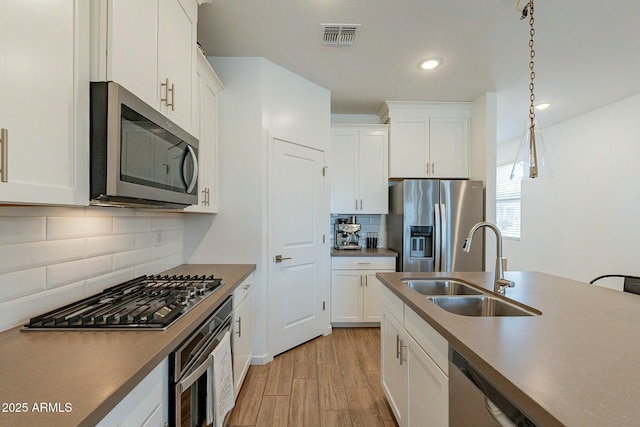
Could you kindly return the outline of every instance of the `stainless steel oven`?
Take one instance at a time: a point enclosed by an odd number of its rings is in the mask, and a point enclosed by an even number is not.
[[[198,153],[198,140],[121,86],[113,82],[92,82],[90,112],[91,125],[90,138],[90,198],[93,205],[161,207],[176,207],[180,208],[197,203]]]
[[[207,372],[213,365],[211,354],[218,345],[226,333],[231,331],[232,320],[232,300],[229,296],[222,305],[191,335],[170,355],[170,397],[169,413],[171,426],[180,427],[202,427],[215,425],[215,420],[207,421],[208,405],[212,403],[211,389],[208,385],[209,378]]]

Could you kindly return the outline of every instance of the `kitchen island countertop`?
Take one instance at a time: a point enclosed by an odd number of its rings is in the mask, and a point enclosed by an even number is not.
[[[26,403],[29,410],[25,413],[0,412],[0,426],[93,426],[105,416],[144,378],[163,360],[246,278],[256,269],[254,264],[192,264],[174,268],[164,272],[168,274],[213,274],[224,279],[225,284],[180,318],[165,331],[32,331],[24,332],[18,327],[0,333],[0,404],[21,403]],[[59,404],[60,412],[35,412],[30,408],[41,402]]]
[[[608,289],[538,272],[517,272],[507,271],[505,277],[516,282],[516,287],[507,289],[505,296],[542,312],[540,316],[506,317],[470,317],[448,313],[402,283],[402,278],[450,277],[491,290],[493,279],[493,272],[447,273],[378,273],[377,278],[409,307],[440,333],[457,350],[539,425],[598,426],[631,426],[640,423],[640,362],[640,296]]]

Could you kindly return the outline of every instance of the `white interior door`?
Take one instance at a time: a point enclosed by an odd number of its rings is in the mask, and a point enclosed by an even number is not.
[[[324,152],[274,138],[272,142],[272,158],[271,181],[269,185],[270,223],[269,251],[270,259],[268,322],[270,354],[276,355],[322,334],[328,321],[323,301],[328,283],[324,276],[328,266],[323,265],[328,245],[322,243],[324,223],[329,221],[326,207],[325,186],[323,174]],[[283,261],[275,260],[279,255]]]

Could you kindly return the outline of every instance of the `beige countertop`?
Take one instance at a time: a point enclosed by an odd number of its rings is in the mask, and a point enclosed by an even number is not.
[[[164,331],[21,331],[19,327],[0,333],[0,405],[15,403],[27,403],[30,411],[26,413],[8,413],[0,406],[0,426],[91,426],[96,424],[176,347],[247,277],[255,270],[255,265],[242,264],[234,265],[183,265],[165,272],[172,274],[212,274],[223,279],[226,283]],[[66,403],[71,404],[69,412],[47,413],[38,413],[31,411],[33,404],[42,402],[53,403],[59,402],[63,412]]]
[[[541,316],[507,317],[467,317],[450,313],[436,306],[399,280],[404,277],[451,277],[492,290],[493,272],[483,273],[378,273],[377,277],[409,306],[440,333],[473,365],[482,372],[522,410],[540,425],[597,426],[632,426],[640,423],[640,321],[640,296],[607,289],[559,277],[536,272],[506,272],[505,277],[516,282],[516,287],[507,289],[505,296],[543,312]]]
[[[365,248],[358,250],[338,250],[332,247],[331,252],[331,256],[334,257],[397,257],[398,253],[389,249],[383,248]]]

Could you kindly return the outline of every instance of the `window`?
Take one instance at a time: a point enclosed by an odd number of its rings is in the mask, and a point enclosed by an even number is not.
[[[516,239],[520,239],[521,215],[521,180],[510,180],[512,164],[508,164],[497,167],[496,174],[496,219],[497,225],[504,237]]]

